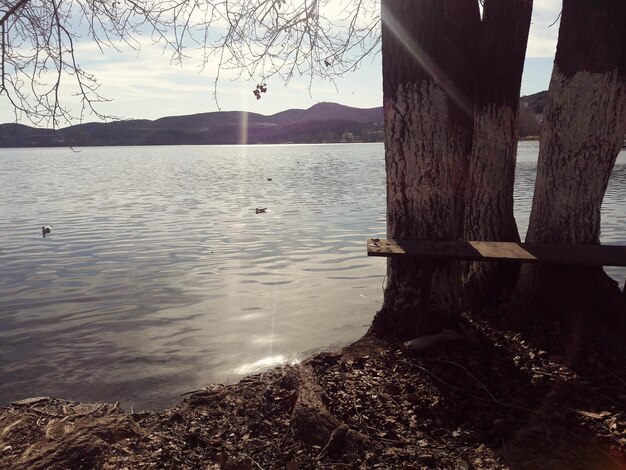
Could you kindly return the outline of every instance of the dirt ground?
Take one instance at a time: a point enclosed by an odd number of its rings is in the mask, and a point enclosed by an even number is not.
[[[620,341],[584,342],[574,335],[562,344],[555,344],[549,334],[535,339],[532,344],[518,335],[492,329],[485,323],[467,319],[463,339],[441,344],[419,353],[407,350],[401,345],[368,336],[339,352],[319,354],[298,365],[281,367],[246,378],[234,385],[215,385],[189,393],[178,406],[159,412],[129,413],[112,404],[84,404],[49,398],[22,400],[0,410],[0,469],[38,469],[67,468],[142,469],[147,468],[251,470],[255,469],[356,468],[423,469],[438,468],[460,470],[501,468],[522,469],[626,469],[626,348]]]

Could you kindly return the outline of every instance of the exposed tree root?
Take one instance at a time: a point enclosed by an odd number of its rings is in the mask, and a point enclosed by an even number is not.
[[[321,387],[312,367],[306,363],[298,369],[298,387],[297,391],[298,397],[291,418],[291,424],[297,436],[304,442],[310,445],[323,446],[319,456],[325,454],[332,458],[340,455],[346,447],[350,447],[352,455],[367,448],[375,448],[376,444],[369,438],[361,433],[349,428],[329,412],[321,397]],[[325,357],[336,357],[331,354]]]
[[[327,410],[320,397],[319,386],[313,376],[313,371],[307,365],[303,365],[299,370],[298,379],[298,388],[297,390],[298,398],[293,411],[291,419],[293,427],[298,436],[305,442],[312,445],[325,445],[329,440],[333,431],[339,427],[341,423],[333,416]]]

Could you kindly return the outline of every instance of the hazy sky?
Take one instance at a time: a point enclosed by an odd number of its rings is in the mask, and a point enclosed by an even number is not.
[[[246,110],[268,115],[288,108],[307,108],[320,101],[331,101],[357,107],[373,107],[382,105],[382,82],[381,59],[379,54],[368,59],[359,70],[333,83],[315,80],[309,90],[309,79],[296,78],[286,85],[278,79],[267,80],[268,91],[260,100],[256,100],[252,92],[256,84],[251,82],[233,81],[225,77],[220,80],[217,92],[219,109],[214,97],[214,78],[209,72],[201,73],[192,61],[182,67],[170,65],[169,58],[163,55],[161,49],[147,44],[139,54],[135,52],[118,53],[111,50],[100,51],[95,45],[88,43],[78,45],[78,56],[83,68],[96,76],[101,84],[100,93],[113,101],[99,106],[99,110],[103,113],[125,118],[141,118],[154,119],[165,116],[189,114],[222,110]],[[534,9],[521,94],[530,94],[547,89],[551,72],[558,31],[558,23],[550,26],[558,17],[561,5],[561,0],[536,0]],[[0,97],[0,122],[12,122],[14,117],[8,103]],[[87,117],[84,121],[94,121],[95,117]]]

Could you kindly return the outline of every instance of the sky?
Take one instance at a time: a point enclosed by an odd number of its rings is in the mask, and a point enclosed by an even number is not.
[[[305,109],[319,102],[329,101],[361,108],[382,106],[382,75],[380,54],[368,57],[359,70],[352,72],[333,83],[318,80],[309,85],[309,77],[296,77],[286,84],[276,78],[267,81],[268,92],[258,101],[252,93],[256,83],[222,77],[218,83],[216,103],[213,74],[209,71],[201,72],[192,60],[182,66],[170,64],[169,57],[164,55],[161,48],[145,44],[139,53],[129,50],[118,52],[111,50],[100,51],[94,44],[80,43],[77,49],[79,61],[84,69],[96,76],[101,85],[99,93],[112,101],[97,105],[100,113],[126,119],[155,119],[165,116],[192,114],[222,110],[245,110],[266,115],[293,108]],[[535,0],[522,85],[521,96],[548,89],[558,32],[558,19],[561,6],[561,0]],[[14,116],[9,104],[0,96],[0,122],[14,122]],[[86,115],[84,122],[97,121],[98,117]]]

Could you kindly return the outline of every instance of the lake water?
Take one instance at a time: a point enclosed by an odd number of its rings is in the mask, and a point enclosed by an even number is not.
[[[382,144],[330,145],[131,147],[67,149],[0,149],[0,405],[23,397],[46,395],[86,401],[119,401],[128,409],[158,409],[180,401],[179,394],[216,382],[234,382],[244,375],[281,362],[298,360],[313,352],[346,344],[363,335],[382,300],[385,260],[365,256],[365,238],[385,235],[385,176]],[[622,152],[606,197],[603,215],[603,243],[626,243],[626,153]],[[521,230],[525,230],[534,180],[537,143],[520,142],[516,192],[516,213]],[[51,236],[42,238],[40,226],[52,224]],[[615,269],[610,273],[623,282],[626,272]],[[256,207],[267,207],[267,213],[255,214]]]

